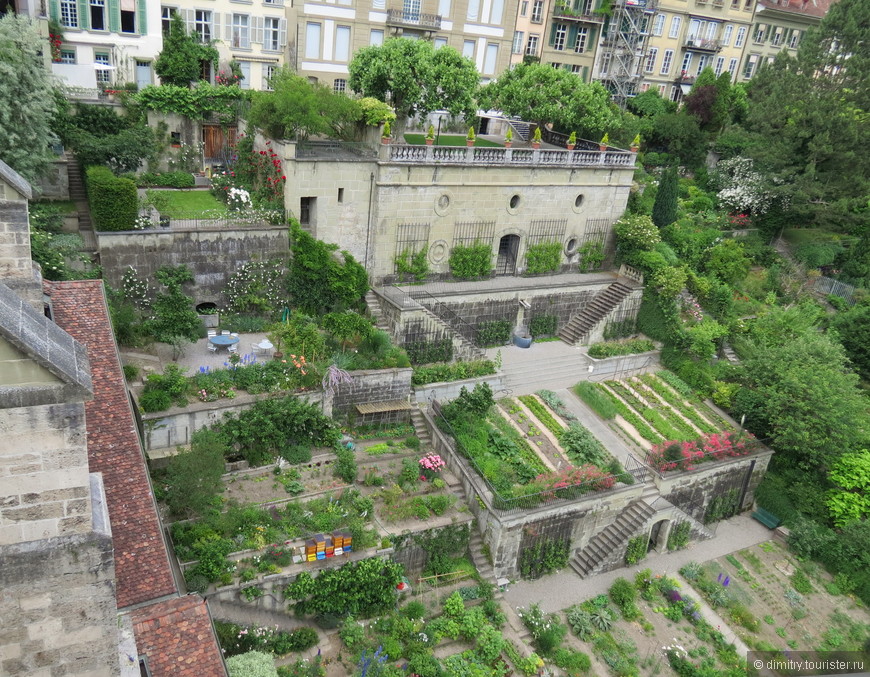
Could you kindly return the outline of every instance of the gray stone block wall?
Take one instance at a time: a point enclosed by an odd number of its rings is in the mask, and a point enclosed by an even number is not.
[[[355,404],[383,402],[393,400],[408,400],[411,392],[411,368],[395,368],[397,369],[374,370],[352,372],[353,380],[350,384],[342,384],[333,395],[333,410],[336,415],[341,414],[355,413]]]
[[[97,234],[105,282],[112,287],[119,287],[124,273],[131,265],[141,278],[151,281],[156,270],[162,266],[186,265],[193,271],[195,280],[185,291],[194,298],[196,303],[211,302],[220,304],[225,302],[224,292],[227,282],[240,265],[251,260],[287,259],[289,255],[288,229],[283,226],[252,227],[234,229],[197,230],[135,231]]]
[[[119,675],[117,612],[114,595],[114,569],[112,543],[109,535],[91,532],[20,544],[0,546],[0,615],[3,630],[0,634],[0,674],[10,677],[27,675],[78,676],[83,677]]]

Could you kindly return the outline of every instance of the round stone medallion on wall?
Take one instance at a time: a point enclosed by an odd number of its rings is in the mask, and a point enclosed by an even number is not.
[[[453,197],[449,191],[445,191],[435,199],[434,210],[440,216],[446,215],[450,208],[453,201]]]
[[[508,199],[507,210],[510,214],[517,214],[520,207],[522,203],[522,197],[518,194],[514,194]]]
[[[575,213],[580,213],[584,210],[582,208],[585,202],[585,195],[581,193],[576,196],[573,202],[572,209]]]
[[[443,262],[447,256],[448,250],[448,243],[444,240],[436,240],[429,248],[428,256],[431,263],[435,264],[439,264]]]
[[[566,256],[570,257],[577,253],[578,245],[578,239],[572,235],[567,240],[565,244],[564,251]]]

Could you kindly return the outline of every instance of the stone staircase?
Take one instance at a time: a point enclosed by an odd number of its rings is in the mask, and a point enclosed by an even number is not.
[[[432,440],[423,415],[416,401],[412,401],[411,418],[411,423],[414,428],[415,434],[420,440],[422,448],[431,445]]]
[[[582,341],[590,331],[623,301],[635,288],[619,280],[597,294],[584,309],[572,317],[566,325],[559,331],[558,336],[566,343],[570,345],[576,345]]]
[[[88,202],[80,167],[74,156],[66,155],[69,185],[69,197],[75,204],[78,217],[78,231],[84,242],[84,251],[93,253],[97,251],[97,243],[90,215]]]
[[[503,367],[503,388],[513,396],[529,394],[541,389],[558,390],[569,388],[579,381],[588,378],[588,358],[578,350],[570,354],[522,364],[511,364],[505,363]],[[503,395],[497,392],[498,397]]]
[[[369,314],[375,322],[375,325],[378,329],[389,332],[389,327],[383,315],[383,310],[378,296],[373,290],[369,289],[365,296],[365,301]]]
[[[656,511],[641,498],[631,503],[622,510],[613,523],[594,536],[584,548],[576,552],[570,563],[571,568],[583,578],[603,571],[606,566],[614,563],[623,556],[626,543]]]
[[[530,125],[527,123],[519,121],[515,121],[511,120],[510,124],[515,131],[516,135],[520,137],[523,141],[527,141],[530,137]]]

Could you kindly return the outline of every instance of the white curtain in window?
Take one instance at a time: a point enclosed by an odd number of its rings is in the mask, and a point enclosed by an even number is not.
[[[306,26],[306,36],[305,57],[315,59],[320,58],[321,26],[319,23],[313,23],[309,22]]]
[[[495,72],[496,64],[498,53],[498,44],[488,44],[486,48],[483,70],[483,75],[493,75]]]
[[[350,38],[351,29],[347,26],[338,26],[336,30],[335,60],[341,62],[346,62],[349,60]]]

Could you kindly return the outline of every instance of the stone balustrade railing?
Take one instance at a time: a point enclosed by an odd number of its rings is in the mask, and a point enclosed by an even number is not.
[[[574,167],[633,167],[637,153],[617,149],[597,150],[538,149],[520,148],[486,147],[458,147],[403,145],[385,145],[381,145],[379,160],[383,162],[417,164],[432,164],[513,165],[559,166]]]

